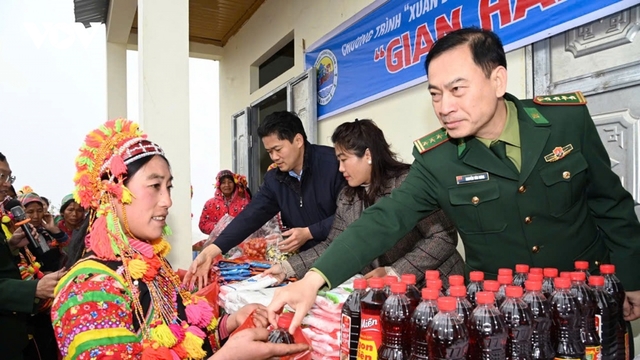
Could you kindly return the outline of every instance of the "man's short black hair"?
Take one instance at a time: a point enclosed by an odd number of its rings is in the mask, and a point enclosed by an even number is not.
[[[266,117],[259,126],[257,130],[258,136],[262,138],[275,134],[279,140],[287,140],[292,143],[297,134],[301,134],[305,142],[307,141],[307,137],[301,121],[297,115],[288,111],[279,111],[271,114]]]
[[[507,67],[504,49],[501,40],[494,32],[476,27],[470,27],[457,30],[445,35],[434,43],[429,52],[426,58],[425,65],[425,70],[428,76],[429,65],[431,61],[447,51],[464,44],[468,44],[472,54],[474,62],[483,69],[485,76],[489,78],[493,69],[499,66]]]
[[[6,156],[4,155],[0,152],[0,162],[6,162],[7,160],[6,161]]]

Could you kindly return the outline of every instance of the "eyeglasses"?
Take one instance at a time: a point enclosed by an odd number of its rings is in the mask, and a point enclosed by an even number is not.
[[[11,176],[0,173],[0,183],[5,182],[10,183],[8,184],[12,184],[15,182],[16,178],[16,176]]]

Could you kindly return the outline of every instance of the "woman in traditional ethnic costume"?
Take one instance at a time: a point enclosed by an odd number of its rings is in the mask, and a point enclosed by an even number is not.
[[[51,313],[56,339],[63,357],[69,359],[201,359],[213,354],[212,359],[263,359],[303,351],[306,345],[287,345],[266,343],[267,335],[264,306],[250,305],[231,315],[216,319],[211,306],[205,299],[193,295],[181,287],[180,280],[165,258],[171,247],[163,237],[170,233],[165,221],[172,203],[170,194],[173,178],[162,148],[147,139],[135,123],[122,119],[109,121],[88,135],[77,159],[74,198],[88,213],[82,227],[74,235],[69,253],[74,264],[57,285]],[[264,327],[241,331],[220,348],[220,343],[253,313],[254,323]]]

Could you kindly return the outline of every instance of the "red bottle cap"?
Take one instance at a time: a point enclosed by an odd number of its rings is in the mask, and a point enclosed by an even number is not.
[[[523,294],[523,290],[522,287],[518,286],[512,286],[512,285],[506,287],[506,296],[509,297],[517,298],[521,298]]]
[[[498,275],[497,280],[498,278],[498,283],[502,285],[505,284],[507,285],[512,284],[513,277],[510,275]]]
[[[529,273],[528,277],[527,275],[527,280],[538,281],[542,281],[543,279],[543,278],[542,274],[539,274]]]
[[[588,270],[589,266],[589,265],[588,261],[575,261],[574,264],[576,270]]]
[[[439,295],[439,290],[434,288],[423,288],[421,291],[422,299],[427,300],[434,300],[438,299]]]
[[[440,312],[451,311],[455,310],[456,308],[456,299],[452,297],[439,297],[437,301],[437,305]]]
[[[391,292],[394,294],[405,294],[406,292],[407,284],[402,282],[398,282],[391,284]]]
[[[495,299],[495,296],[493,292],[486,291],[476,292],[476,302],[479,304],[490,304],[494,303]]]
[[[600,270],[601,274],[615,274],[615,265],[609,264],[602,264],[604,265],[600,265]]]
[[[521,273],[525,273],[529,272],[529,265],[525,264],[518,264],[515,266],[516,272]]]
[[[425,278],[428,280],[433,280],[438,279],[440,278],[440,274],[438,270],[426,270],[425,273]]]
[[[580,281],[584,282],[586,279],[586,275],[584,272],[578,271],[576,272],[572,272],[570,273],[570,277],[571,281]]]
[[[280,328],[284,329],[288,329],[291,324],[292,321],[294,316],[294,313],[290,312],[285,312],[287,313],[282,313],[279,317],[277,321],[277,326]]]
[[[500,268],[498,271],[498,275],[508,275],[513,276],[513,272],[512,269],[506,268]]]
[[[403,274],[401,277],[401,282],[402,282],[409,285],[415,285],[416,283],[416,278],[415,274]]]
[[[471,271],[469,274],[470,281],[479,282],[484,280],[484,273],[481,271]]]
[[[465,297],[466,295],[466,287],[465,287],[461,285],[453,285],[455,286],[451,286],[449,290],[450,294],[450,296],[455,297]]]
[[[493,280],[485,280],[483,284],[483,287],[484,291],[489,291],[494,292],[499,290],[500,285],[497,281]]]
[[[570,287],[570,279],[561,277],[558,277],[554,279],[554,284],[556,288],[557,289],[569,289]]]
[[[391,285],[398,282],[398,278],[394,275],[388,275],[384,277],[384,284],[385,286],[388,285],[390,286]]]
[[[538,274],[543,275],[543,269],[541,268],[530,268],[529,273],[532,274]]]
[[[589,278],[589,285],[594,286],[604,286],[604,278],[605,277],[601,276],[594,275]]]
[[[434,288],[438,290],[439,292],[442,288],[442,282],[440,279],[436,279],[434,280],[427,280],[427,282],[426,284],[428,288]]]
[[[558,276],[558,270],[555,268],[544,268],[544,276],[547,277],[554,278]]]
[[[448,279],[449,281],[450,286],[458,286],[460,285],[464,286],[464,277],[461,275],[450,275]]]
[[[540,291],[542,287],[542,283],[538,281],[526,280],[525,283],[525,289],[528,291]]]
[[[570,279],[571,275],[571,272],[565,271],[561,272],[560,271],[559,277],[561,278],[565,278]]]
[[[381,278],[377,277],[373,277],[368,280],[369,287],[373,289],[382,289],[384,285],[384,280]]]
[[[354,289],[357,290],[363,290],[367,288],[367,280],[363,278],[359,278],[354,280]]]

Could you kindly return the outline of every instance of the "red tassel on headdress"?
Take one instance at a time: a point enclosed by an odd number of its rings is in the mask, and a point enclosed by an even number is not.
[[[90,235],[87,239],[89,247],[99,258],[109,260],[117,260],[111,245],[111,241],[107,232],[106,216],[103,215],[96,218],[91,228]]]
[[[116,154],[112,156],[110,164],[110,169],[112,174],[117,177],[123,175],[127,173],[127,169],[125,164],[124,161],[120,155]]]

